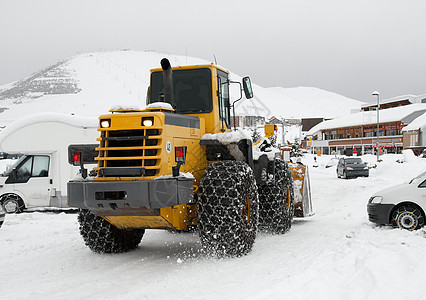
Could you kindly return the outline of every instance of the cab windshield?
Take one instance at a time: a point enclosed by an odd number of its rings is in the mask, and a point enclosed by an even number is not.
[[[202,68],[203,69],[173,70],[173,87],[174,103],[170,103],[178,113],[207,113],[212,111],[212,82],[210,69]],[[149,103],[160,102],[164,102],[164,92],[163,73],[160,71],[151,73],[151,82],[149,99]]]
[[[422,173],[410,180],[409,184],[411,184],[419,179],[420,179],[426,176],[426,172],[424,172]]]
[[[13,165],[8,167],[6,171],[1,174],[2,177],[8,177],[13,170],[14,169],[23,161],[27,158],[27,155],[24,155],[20,157]]]

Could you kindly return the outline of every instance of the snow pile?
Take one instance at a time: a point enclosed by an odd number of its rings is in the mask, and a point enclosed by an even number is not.
[[[269,160],[273,160],[274,158],[278,156],[280,157],[281,155],[281,151],[277,148],[273,147],[269,139],[265,137],[263,137],[259,142],[253,145],[253,158],[254,160],[258,160],[260,156],[266,154]]]
[[[131,105],[115,105],[110,108],[110,111],[130,111],[128,110],[135,111],[141,111],[140,107],[139,106]]]
[[[165,109],[174,110],[171,104],[170,103],[162,102],[155,102],[150,104],[149,105],[148,103],[147,108],[161,108]]]
[[[202,136],[201,140],[216,140],[225,145],[227,145],[233,143],[237,143],[241,140],[246,139],[251,140],[251,136],[250,131],[239,129],[237,130],[232,132],[226,132],[214,134],[206,134]]]
[[[179,178],[183,179],[187,179],[194,180],[195,178],[192,173],[188,172],[181,172],[180,171],[179,176],[167,175],[157,176],[159,177],[154,178],[154,180],[174,179],[179,179]]]

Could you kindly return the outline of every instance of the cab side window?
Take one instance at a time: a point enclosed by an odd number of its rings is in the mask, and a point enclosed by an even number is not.
[[[46,177],[48,176],[49,164],[49,157],[47,156],[34,156],[33,158],[32,177]]]
[[[420,183],[418,187],[421,188],[426,188],[426,180],[424,181],[421,183]]]
[[[7,179],[6,183],[26,183],[32,177],[47,177],[49,173],[49,160],[50,162],[49,156],[29,156],[26,160],[16,168],[15,172],[11,173],[10,177]]]
[[[224,121],[224,122],[229,129],[230,127],[230,109],[229,88],[229,84],[228,75],[224,72],[218,70],[218,84],[219,108],[220,120]]]

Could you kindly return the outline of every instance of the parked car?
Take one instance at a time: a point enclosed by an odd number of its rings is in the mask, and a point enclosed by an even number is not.
[[[363,176],[364,177],[368,177],[369,175],[369,169],[367,163],[363,162],[361,158],[357,157],[343,157],[345,158],[340,158],[336,168],[338,178],[346,178]]]
[[[411,230],[416,230],[424,226],[425,222],[426,198],[426,172],[414,178],[408,183],[402,184],[382,190],[374,194],[369,200],[367,207],[368,216],[370,221],[379,224],[386,225],[390,225],[404,229]]]

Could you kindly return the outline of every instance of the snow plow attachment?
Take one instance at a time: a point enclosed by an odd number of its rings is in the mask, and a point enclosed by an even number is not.
[[[312,208],[311,194],[310,185],[310,181],[308,167],[304,165],[295,163],[289,163],[294,183],[294,188],[295,208],[294,217],[308,217],[314,215]]]

